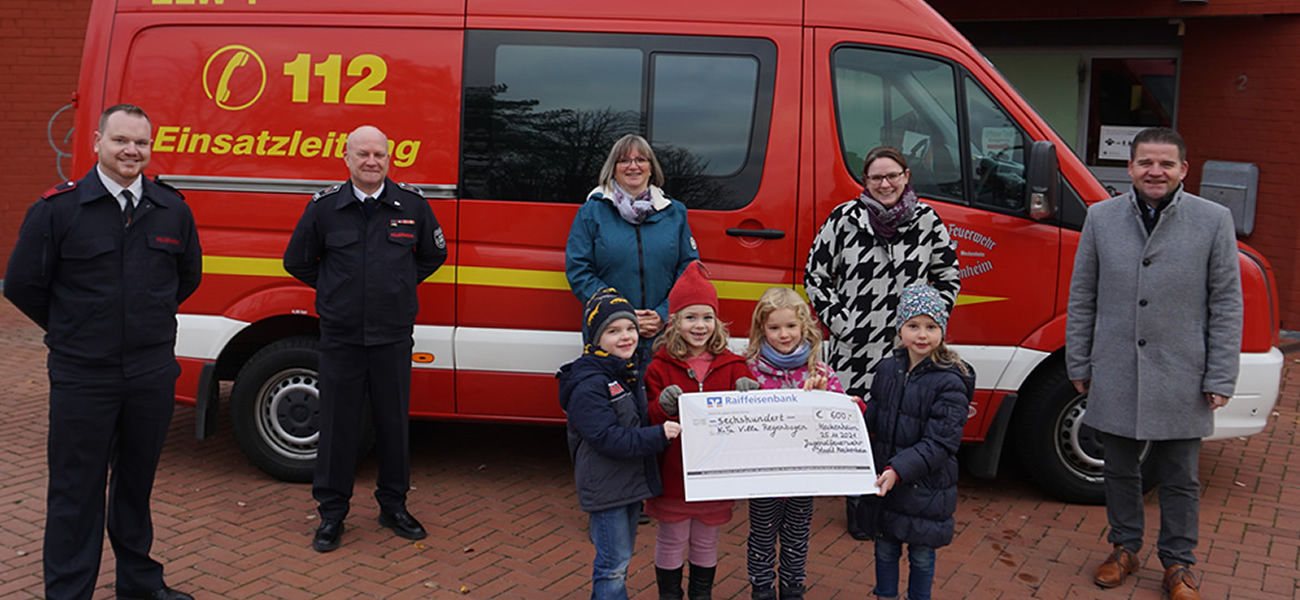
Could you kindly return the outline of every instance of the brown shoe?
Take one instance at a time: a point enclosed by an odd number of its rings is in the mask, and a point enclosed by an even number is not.
[[[1107,560],[1098,567],[1094,576],[1094,583],[1103,588],[1114,588],[1123,584],[1127,576],[1135,572],[1138,567],[1138,559],[1134,553],[1120,545],[1116,545],[1114,550]]]
[[[1176,564],[1169,567],[1165,570],[1162,588],[1168,593],[1169,600],[1201,600],[1198,588],[1198,583],[1187,565]]]

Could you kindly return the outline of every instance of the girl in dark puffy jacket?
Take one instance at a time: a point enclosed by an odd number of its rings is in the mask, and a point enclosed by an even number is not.
[[[909,561],[908,600],[930,600],[935,568],[935,548],[949,544],[953,539],[958,477],[957,453],[974,389],[974,370],[943,343],[948,315],[944,301],[935,288],[916,284],[903,289],[898,310],[897,325],[900,346],[877,365],[865,416],[877,469],[879,496],[884,496],[875,548],[876,585],[873,591],[878,598],[897,598],[899,593],[899,562],[904,542],[908,547]]]

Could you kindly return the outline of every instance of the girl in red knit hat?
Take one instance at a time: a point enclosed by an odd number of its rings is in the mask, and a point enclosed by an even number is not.
[[[727,325],[718,319],[718,297],[701,264],[697,261],[690,264],[676,282],[668,297],[670,316],[646,376],[649,416],[652,424],[678,420],[678,398],[682,393],[758,389],[758,382],[750,378],[750,371],[743,358],[727,349]],[[664,490],[663,495],[646,501],[645,513],[659,521],[655,558],[657,584],[661,600],[682,598],[683,555],[689,550],[688,594],[691,600],[711,599],[717,560],[717,549],[722,525],[731,520],[733,500],[685,502],[680,440],[675,439],[659,457]]]

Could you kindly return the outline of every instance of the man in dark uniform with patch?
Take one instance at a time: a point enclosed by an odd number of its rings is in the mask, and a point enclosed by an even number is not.
[[[376,432],[380,465],[375,496],[380,507],[379,523],[406,539],[423,539],[427,532],[405,507],[410,478],[408,418],[414,319],[418,310],[417,285],[433,274],[447,257],[444,235],[430,207],[417,188],[388,180],[389,144],[385,135],[375,127],[363,125],[347,136],[345,162],[350,172],[350,180],[317,193],[307,205],[284,254],[284,267],[291,275],[317,290],[316,308],[320,318],[320,434],[313,486],[321,521],[313,540],[313,549],[328,553],[339,546],[352,495],[364,404],[368,394]]]
[[[192,215],[180,194],[141,175],[151,157],[151,123],[142,108],[119,104],[103,111],[93,141],[99,164],[79,181],[62,183],[44,194],[27,212],[5,276],[4,295],[46,331],[50,393],[48,448],[49,483],[43,557],[47,599],[91,599],[99,571],[105,525],[116,559],[116,597],[158,600],[192,600],[191,596],[166,587],[162,565],[149,556],[153,538],[150,501],[156,469],[173,412],[175,381],[181,370],[174,357],[177,307],[199,286],[202,263],[200,245]]]

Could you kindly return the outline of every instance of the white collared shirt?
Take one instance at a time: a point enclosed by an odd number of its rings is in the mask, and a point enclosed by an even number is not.
[[[123,187],[104,173],[102,166],[96,165],[96,172],[105,188],[117,201],[119,205],[119,209],[125,209],[125,200],[122,196],[121,192],[125,189],[130,190],[134,198],[134,206],[138,208],[142,195],[143,184],[141,175],[136,177],[129,186]]]
[[[358,188],[354,184],[352,188],[355,195],[359,202],[363,203],[367,197],[379,198],[382,194],[384,190],[385,183],[381,182],[381,185],[375,193],[367,195]]]

